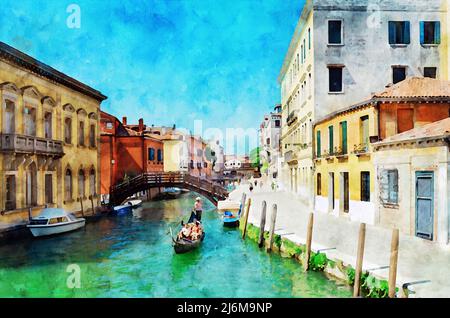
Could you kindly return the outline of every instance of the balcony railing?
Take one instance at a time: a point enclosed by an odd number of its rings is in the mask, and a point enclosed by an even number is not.
[[[363,144],[355,145],[354,146],[354,150],[351,152],[356,155],[360,155],[368,153],[369,149],[369,144],[367,143],[361,143]]]
[[[57,156],[61,157],[64,155],[63,148],[63,142],[61,141],[30,136],[15,134],[0,134],[0,152],[10,152],[32,154],[39,154]]]
[[[287,120],[287,125],[289,126],[293,124],[297,118],[297,112],[295,111],[293,111],[288,115]]]

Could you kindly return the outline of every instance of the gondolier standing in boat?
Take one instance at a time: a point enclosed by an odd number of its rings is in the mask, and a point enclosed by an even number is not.
[[[201,221],[202,211],[202,201],[200,197],[197,197],[195,200],[194,209],[196,216],[197,220],[200,221]]]

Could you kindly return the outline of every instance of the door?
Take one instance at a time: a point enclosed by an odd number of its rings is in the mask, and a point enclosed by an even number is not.
[[[434,172],[416,172],[416,210],[415,235],[418,237],[430,240],[433,240],[434,210],[434,202],[433,198],[434,192]]]
[[[348,213],[349,211],[349,173],[347,172],[343,172],[343,208],[344,212]]]
[[[333,211],[335,207],[334,192],[334,173],[329,173],[329,188],[328,195],[329,207],[329,211],[331,212]]]

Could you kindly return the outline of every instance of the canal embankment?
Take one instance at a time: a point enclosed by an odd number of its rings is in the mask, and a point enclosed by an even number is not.
[[[450,293],[450,285],[448,281],[450,274],[450,249],[437,243],[406,235],[400,233],[398,256],[398,263],[396,283],[397,289],[396,297],[448,297]],[[252,192],[248,191],[248,185],[242,185],[230,194],[229,199],[240,201],[243,192],[252,200],[249,213],[248,224],[248,238],[258,238],[263,200],[267,205],[267,220],[271,219],[271,208],[273,204],[277,204],[277,216],[275,230],[275,247],[283,256],[296,258],[301,264],[305,248],[308,223],[310,212],[304,203],[291,194],[283,191],[273,191],[267,187],[262,188],[256,187]],[[344,218],[316,212],[314,218],[310,265],[317,270],[322,270],[326,273],[351,285],[354,281],[358,241],[360,224]],[[363,257],[361,288],[365,296],[374,297],[386,297],[388,290],[389,267],[391,252],[391,236],[392,230],[369,225],[366,225],[365,245]],[[264,231],[269,231],[269,222],[265,222]]]

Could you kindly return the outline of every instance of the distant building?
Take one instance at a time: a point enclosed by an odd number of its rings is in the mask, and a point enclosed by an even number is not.
[[[206,178],[211,177],[212,167],[212,162],[207,157],[207,152],[206,154],[207,147],[207,143],[199,136],[195,136],[191,135],[187,136],[188,140],[188,146],[190,159],[189,168],[189,174],[195,176]]]
[[[375,184],[376,223],[391,228],[397,228],[403,233],[438,242],[449,244],[450,182],[450,117],[387,138],[380,142],[373,144],[373,160],[378,180]]]
[[[315,170],[314,174],[315,194],[315,210],[371,224],[378,224],[376,201],[378,196],[376,185],[381,176],[376,174],[373,158],[373,143],[382,140],[389,140],[390,137],[449,117],[450,111],[450,82],[427,78],[409,78],[375,95],[371,98],[331,114],[315,122],[314,126]],[[414,156],[414,149],[410,149],[410,155]]]
[[[209,154],[206,155],[211,157],[210,161],[212,162],[212,171],[216,176],[220,176],[223,175],[225,161],[224,148],[220,143],[219,140],[211,140],[208,144],[208,148]]]
[[[449,58],[448,39],[441,30],[448,29],[448,2],[444,0],[419,1],[409,0],[386,1],[354,0],[345,1],[339,0],[307,0],[302,12],[285,58],[278,78],[281,88],[282,118],[282,129],[281,144],[284,163],[280,181],[297,194],[300,199],[313,205],[312,184],[313,165],[312,122],[327,115],[354,104],[383,89],[390,84],[394,84],[409,77],[433,77],[439,79],[448,79],[448,65]],[[298,182],[293,187],[291,182]]]
[[[261,172],[272,177],[276,177],[278,170],[278,160],[280,156],[280,145],[281,123],[281,105],[277,105],[274,109],[274,111],[269,114],[264,116],[264,119],[260,126],[260,157],[262,168]]]
[[[28,209],[31,208],[34,217],[45,206],[63,208],[72,212],[80,212],[82,202],[85,207],[90,206],[90,196],[98,203],[97,195],[100,189],[99,160],[99,121],[100,103],[107,98],[98,91],[7,45],[0,41],[0,98],[1,102],[0,121],[0,223],[10,225],[23,224],[28,221]]]

